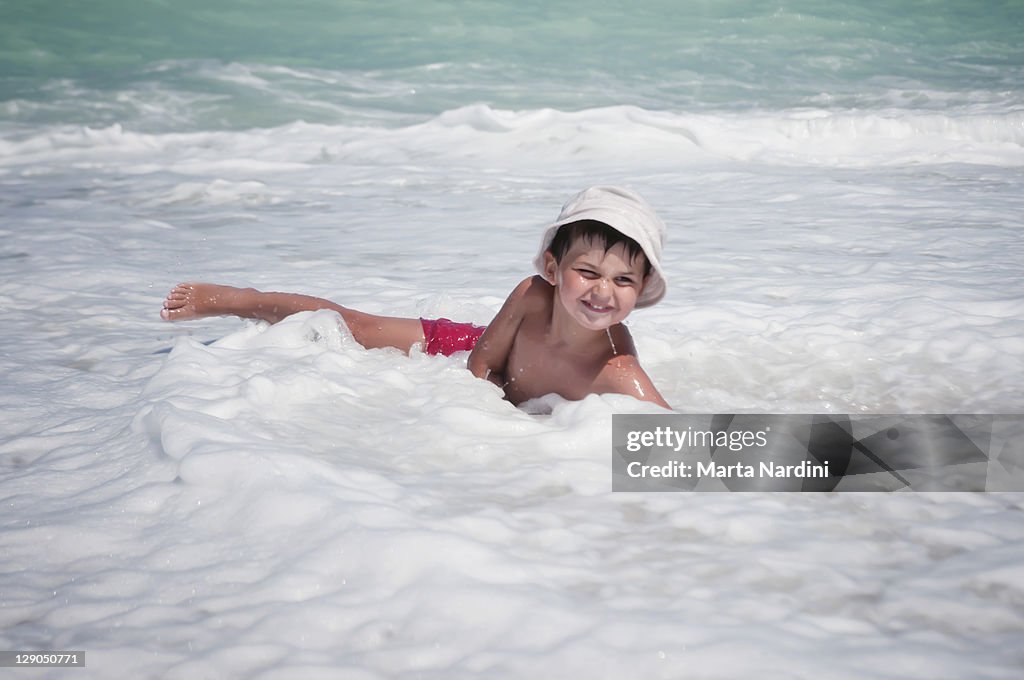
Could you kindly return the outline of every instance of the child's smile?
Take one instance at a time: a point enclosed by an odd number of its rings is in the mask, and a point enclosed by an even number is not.
[[[625,245],[619,244],[606,251],[603,247],[590,241],[585,240],[577,243],[567,252],[561,263],[550,262],[549,267],[560,303],[574,321],[588,330],[603,330],[625,319],[633,310],[643,286],[643,261],[641,255],[631,260]]]

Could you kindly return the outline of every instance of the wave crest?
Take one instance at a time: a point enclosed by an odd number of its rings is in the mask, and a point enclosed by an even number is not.
[[[149,134],[127,130],[120,125],[99,128],[61,126],[0,139],[0,168],[50,162],[141,163],[144,167],[207,164],[269,170],[331,162],[383,165],[409,162],[454,163],[481,162],[490,165],[610,163],[659,168],[681,163],[728,160],[781,165],[856,167],[953,163],[1024,166],[1024,110],[999,113],[926,113],[895,109],[880,112],[811,110],[711,113],[677,113],[622,106],[567,112],[550,109],[509,111],[480,104],[449,110],[427,120],[398,127],[295,122],[286,126],[235,131]]]

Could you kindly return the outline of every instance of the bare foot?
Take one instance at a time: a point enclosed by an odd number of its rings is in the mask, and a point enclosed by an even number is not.
[[[179,321],[213,316],[234,314],[235,305],[244,290],[230,286],[204,283],[181,283],[170,291],[164,301],[160,314],[163,319],[169,321]]]

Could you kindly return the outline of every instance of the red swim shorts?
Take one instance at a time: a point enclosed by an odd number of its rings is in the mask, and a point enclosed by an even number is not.
[[[427,354],[449,356],[455,352],[472,350],[476,343],[486,328],[467,323],[456,323],[446,318],[431,320],[420,318],[424,335],[423,351]]]

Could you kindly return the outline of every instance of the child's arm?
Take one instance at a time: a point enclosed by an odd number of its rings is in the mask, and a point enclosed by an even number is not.
[[[640,364],[634,342],[628,328],[621,324],[611,328],[610,335],[617,354],[606,363],[594,382],[593,391],[597,393],[616,393],[629,395],[640,400],[654,403],[667,409],[671,409]]]
[[[468,359],[467,366],[474,376],[488,380],[500,387],[504,388],[506,382],[505,373],[508,357],[518,330],[524,316],[528,292],[535,284],[534,279],[540,277],[531,277],[521,282],[511,293],[498,313],[478,340]]]
[[[640,400],[654,403],[667,409],[672,409],[658,391],[649,377],[640,365],[639,361],[635,355],[631,354],[617,356],[608,361],[595,383],[595,391],[602,393],[618,393],[632,396]]]

